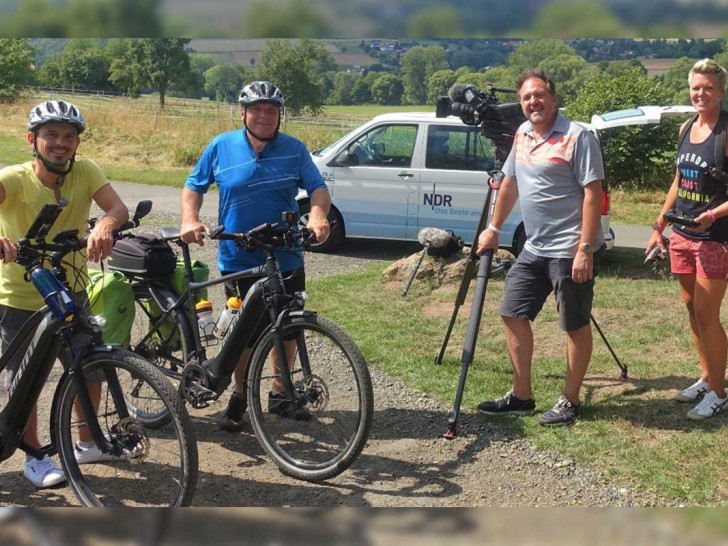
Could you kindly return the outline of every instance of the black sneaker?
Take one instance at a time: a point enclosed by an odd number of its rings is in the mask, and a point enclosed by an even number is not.
[[[238,432],[242,430],[244,426],[243,416],[247,408],[247,399],[245,394],[233,392],[231,396],[226,409],[220,416],[217,421],[218,427],[222,430],[230,432]]]
[[[522,415],[531,415],[535,409],[535,400],[531,398],[524,400],[518,398],[510,391],[502,397],[492,401],[486,401],[479,404],[478,409],[479,413],[486,415],[499,415],[503,414]]]
[[[539,424],[546,426],[568,426],[573,425],[581,414],[581,404],[575,404],[569,400],[566,396],[562,394],[551,409],[541,415],[539,419]]]
[[[311,420],[312,416],[308,411],[303,408],[297,406],[296,403],[288,399],[284,393],[279,393],[269,392],[268,401],[268,412],[282,417],[292,419],[299,421],[307,421]]]

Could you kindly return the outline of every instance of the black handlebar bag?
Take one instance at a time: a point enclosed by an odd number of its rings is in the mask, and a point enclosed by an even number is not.
[[[168,242],[158,239],[154,235],[142,233],[116,241],[112,250],[108,263],[109,269],[122,272],[128,275],[149,279],[167,279],[171,277],[175,270],[177,259],[175,254]]]

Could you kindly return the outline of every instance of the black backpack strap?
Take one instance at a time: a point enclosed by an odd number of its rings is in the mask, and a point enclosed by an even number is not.
[[[687,137],[692,126],[698,117],[697,112],[688,122],[683,128],[679,134],[678,145],[677,149],[679,153],[679,151],[686,137]]]
[[[713,132],[716,136],[715,143],[715,168],[721,171],[724,171],[724,160],[726,152],[726,127],[728,123],[728,111],[721,110],[719,119]]]

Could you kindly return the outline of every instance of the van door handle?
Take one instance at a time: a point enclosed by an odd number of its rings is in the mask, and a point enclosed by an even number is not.
[[[407,178],[415,176],[412,174],[414,173],[403,172],[398,174],[399,177]]]

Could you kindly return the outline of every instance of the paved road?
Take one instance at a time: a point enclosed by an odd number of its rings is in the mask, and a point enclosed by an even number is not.
[[[132,209],[138,201],[145,199],[152,199],[154,203],[153,211],[171,213],[179,213],[180,207],[180,198],[181,190],[177,188],[122,182],[113,182],[114,187],[128,206]],[[618,224],[611,224],[615,233],[617,246],[623,248],[644,248],[651,234],[650,226],[637,226]],[[205,194],[202,210],[202,216],[216,216],[218,207],[218,194],[215,190]]]

